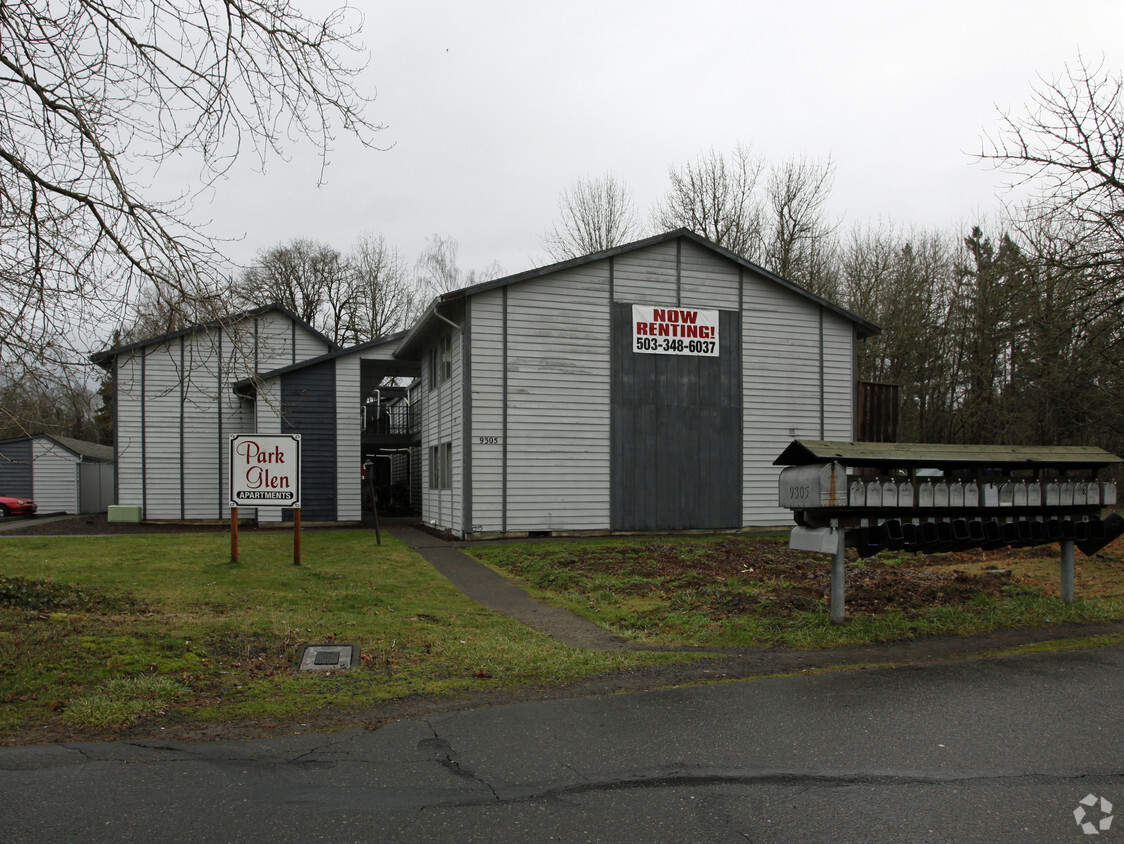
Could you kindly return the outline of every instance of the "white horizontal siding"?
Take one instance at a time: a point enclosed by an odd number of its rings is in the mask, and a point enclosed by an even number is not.
[[[34,438],[32,442],[33,465],[32,469],[33,491],[32,495],[40,513],[59,512],[73,514],[79,513],[79,481],[78,472],[79,458],[47,438]]]
[[[601,261],[508,288],[508,350],[507,527],[508,531],[606,529],[610,528],[610,306],[607,262]]]
[[[269,311],[254,318],[256,368],[260,373],[291,365],[297,361],[293,343],[293,324],[287,315],[274,311]],[[314,352],[310,357],[322,352]]]
[[[460,535],[463,531],[462,491],[463,483],[463,446],[462,425],[463,331],[452,331],[452,376],[430,391],[428,356],[434,352],[435,344],[431,343],[425,350],[422,369],[422,412],[423,416],[422,455],[422,505],[423,519],[436,527]],[[452,442],[452,458],[451,487],[446,489],[431,489],[429,485],[430,447]]]
[[[186,338],[177,338],[169,342],[149,347],[145,351],[144,415],[145,435],[145,457],[144,476],[145,498],[145,519],[181,519],[181,460],[183,456],[180,437],[181,407],[180,349]]]
[[[119,356],[116,366],[116,380],[115,453],[117,480],[116,504],[143,506],[142,474],[143,470],[142,449],[143,428],[141,394],[141,354]]]
[[[675,240],[617,256],[614,260],[614,297],[616,301],[659,306],[676,304],[677,286],[676,272],[677,264]]]
[[[852,322],[824,308],[825,431],[823,439],[850,441],[854,435],[854,396],[856,377],[854,366],[854,330]]]
[[[681,260],[681,306],[687,308],[739,310],[739,267],[733,262],[689,240],[683,240]]]
[[[838,331],[842,321],[823,309],[823,340],[827,353],[821,368],[821,307],[770,281],[747,273],[744,293],[743,334],[743,401],[745,405],[743,451],[743,518],[746,526],[791,524],[791,513],[777,505],[777,484],[780,468],[771,464],[794,437],[819,439],[822,433],[829,433],[826,413],[821,423],[821,398],[826,412],[829,401],[838,403],[840,408],[831,410],[832,428],[850,437],[850,403],[851,378],[849,334]]]
[[[280,425],[269,389],[256,402],[235,396],[230,385],[260,371],[276,368],[327,352],[328,345],[305,328],[293,325],[287,314],[272,311],[220,329],[203,329],[123,355],[118,359],[116,448],[118,461],[118,504],[143,504],[146,519],[212,519],[229,517],[227,455],[230,434],[256,431],[259,416],[277,432]],[[239,515],[253,517],[255,511],[242,509]],[[143,399],[140,391],[143,358]]]
[[[471,498],[470,529],[475,532],[500,532],[504,526],[503,427],[503,290],[497,289],[478,294],[471,299],[470,363],[471,419]]]

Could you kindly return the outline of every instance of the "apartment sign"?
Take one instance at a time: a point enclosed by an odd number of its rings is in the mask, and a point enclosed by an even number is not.
[[[640,353],[704,356],[718,357],[719,352],[719,310],[714,310],[644,306],[633,304],[632,311],[633,351]]]
[[[231,507],[301,507],[301,435],[230,434],[229,467],[229,503]]]

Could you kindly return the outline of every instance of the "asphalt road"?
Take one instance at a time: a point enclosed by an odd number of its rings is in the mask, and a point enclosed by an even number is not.
[[[709,686],[515,705],[396,722],[375,731],[353,730],[240,743],[203,744],[119,743],[0,749],[0,842],[375,842],[490,841],[1017,842],[1124,841],[1124,817],[1117,828],[1112,812],[1124,813],[1124,647],[1099,650],[789,677]],[[1074,819],[1079,807],[1098,834],[1086,834]],[[1089,794],[1098,798],[1092,807],[1079,805]]]

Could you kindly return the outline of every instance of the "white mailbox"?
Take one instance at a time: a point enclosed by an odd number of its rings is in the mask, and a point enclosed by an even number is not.
[[[779,482],[779,506],[798,510],[843,507],[848,506],[848,484],[846,472],[843,466],[836,462],[785,467],[781,472]]]

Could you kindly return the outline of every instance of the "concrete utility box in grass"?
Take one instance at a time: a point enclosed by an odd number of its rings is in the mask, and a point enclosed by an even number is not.
[[[111,523],[140,523],[142,520],[142,507],[137,505],[109,505],[107,513],[107,521]]]

